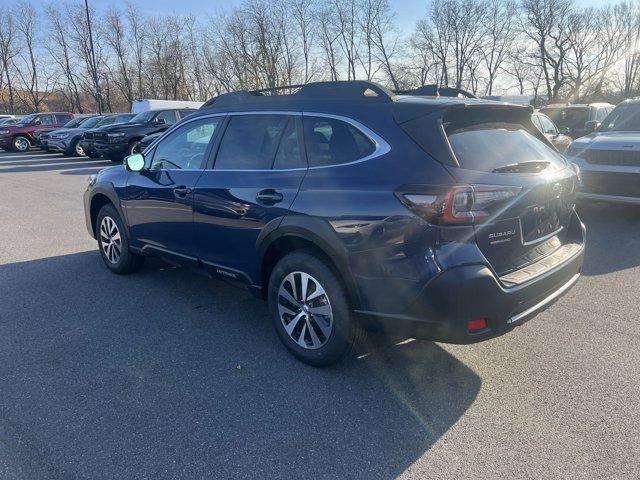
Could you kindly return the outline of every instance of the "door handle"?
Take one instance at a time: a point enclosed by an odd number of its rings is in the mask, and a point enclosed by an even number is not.
[[[178,186],[173,189],[173,191],[174,195],[178,197],[183,198],[192,192],[191,188],[189,188],[185,186]]]
[[[256,198],[257,201],[264,204],[271,205],[281,202],[284,198],[282,194],[272,189],[265,189],[257,193]]]

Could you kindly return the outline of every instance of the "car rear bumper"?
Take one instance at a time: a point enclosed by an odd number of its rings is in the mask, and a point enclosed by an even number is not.
[[[550,257],[539,261],[551,267],[541,272],[532,266],[525,268],[530,270],[530,275],[518,283],[506,282],[505,278],[514,279],[513,275],[498,276],[486,265],[463,265],[447,269],[427,283],[419,294],[402,314],[390,314],[373,311],[356,310],[365,328],[388,333],[449,343],[465,344],[483,341],[506,333],[527,321],[548,307],[573,287],[578,279],[583,265],[585,228],[576,215],[574,242],[575,248],[568,249],[568,255],[559,263],[552,263]],[[468,331],[468,322],[474,319],[485,319],[488,328],[472,332]]]

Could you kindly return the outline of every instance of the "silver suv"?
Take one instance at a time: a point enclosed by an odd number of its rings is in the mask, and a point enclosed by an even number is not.
[[[640,100],[626,100],[618,105],[593,132],[572,142],[565,154],[568,159],[579,167],[581,171],[582,185],[578,194],[578,198],[611,202],[640,204]]]

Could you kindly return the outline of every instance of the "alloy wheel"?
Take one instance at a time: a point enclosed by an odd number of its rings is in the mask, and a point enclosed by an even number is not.
[[[278,314],[284,328],[288,335],[301,347],[307,349],[317,349],[326,344],[333,330],[333,317],[331,305],[326,291],[317,279],[304,272],[295,271],[289,274],[282,280],[278,293]]]
[[[110,216],[104,216],[101,222],[100,229],[101,248],[106,259],[113,264],[117,264],[120,258],[122,249],[121,236],[116,222]]]
[[[75,152],[77,156],[85,156],[85,153],[81,145],[80,146],[80,142],[76,142],[75,147]]]
[[[18,151],[23,152],[27,150],[28,150],[29,146],[28,142],[26,139],[22,138],[17,138],[14,142],[14,146]]]

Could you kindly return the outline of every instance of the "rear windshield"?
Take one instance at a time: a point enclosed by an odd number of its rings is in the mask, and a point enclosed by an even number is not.
[[[472,124],[458,125],[453,123],[445,124],[445,130],[453,151],[461,167],[466,169],[489,172],[511,165],[529,162],[549,162],[546,168],[554,171],[564,168],[565,164],[563,158],[555,151],[530,133],[522,124],[502,122],[481,122]]]
[[[588,115],[589,110],[588,107],[569,107],[565,108],[555,107],[541,108],[540,111],[552,119],[557,126],[562,128],[565,127],[571,129],[585,129],[585,123],[589,120]]]

